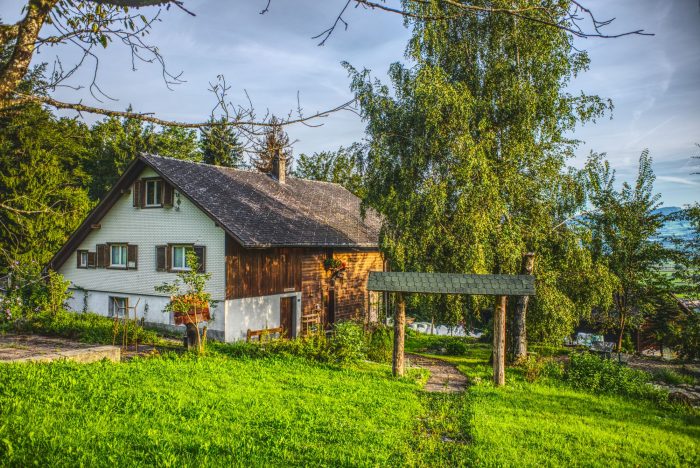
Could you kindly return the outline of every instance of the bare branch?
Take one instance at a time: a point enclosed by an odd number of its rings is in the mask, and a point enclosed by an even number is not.
[[[192,128],[199,128],[215,126],[225,126],[259,128],[278,126],[287,126],[329,116],[333,113],[348,109],[355,103],[355,99],[346,102],[338,106],[306,116],[285,119],[272,122],[268,119],[258,120],[243,120],[234,118],[224,122],[184,122],[168,120],[154,117],[153,113],[143,113],[128,111],[117,111],[76,103],[70,103],[59,101],[48,96],[29,95],[18,93],[13,101],[15,106],[31,102],[45,104],[58,109],[73,110],[80,113],[89,113],[114,117],[131,118],[167,127]]]

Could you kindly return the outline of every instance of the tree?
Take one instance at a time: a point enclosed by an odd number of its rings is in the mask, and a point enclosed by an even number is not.
[[[274,116],[271,121],[272,125],[267,129],[261,137],[253,143],[253,154],[251,158],[251,163],[258,171],[266,173],[272,173],[274,161],[277,157],[284,158],[286,171],[287,176],[291,173],[293,157],[291,146],[293,142],[290,143],[289,137],[277,120]]]
[[[364,193],[363,184],[365,156],[366,148],[358,143],[354,143],[346,148],[342,146],[335,151],[322,151],[309,156],[303,153],[299,156],[294,173],[296,177],[329,182],[338,183],[356,195],[361,197]]]
[[[518,274],[523,252],[536,253],[537,296],[530,304],[528,323],[536,321],[540,340],[557,341],[570,332],[591,303],[603,298],[599,291],[585,291],[580,279],[601,271],[578,240],[578,231],[562,221],[572,218],[585,199],[577,175],[566,170],[566,162],[577,143],[565,136],[579,122],[596,119],[611,105],[596,96],[572,95],[566,91],[572,77],[588,69],[588,54],[575,49],[570,32],[526,22],[509,15],[468,15],[437,22],[412,20],[413,34],[406,51],[411,65],[393,64],[389,71],[392,88],[347,65],[370,139],[366,173],[366,203],[385,215],[379,243],[393,270]],[[488,304],[483,298],[453,296],[442,298],[412,298],[413,305],[440,306],[442,318],[462,322]],[[446,15],[444,2],[411,3],[416,17]],[[542,3],[544,10],[561,3],[547,0]],[[525,2],[509,2],[516,8],[525,6]]]
[[[90,137],[88,128],[83,124],[74,120],[64,118],[58,119],[37,105],[26,105],[11,114],[0,115],[0,231],[0,275],[6,273],[10,263],[34,264],[37,270],[47,262],[84,218],[93,205],[84,187],[90,183],[90,177],[82,170],[82,162],[91,156],[86,143]]]
[[[138,119],[109,117],[97,123],[91,128],[91,140],[90,145],[92,157],[86,159],[84,165],[86,172],[90,174],[92,179],[89,188],[90,197],[97,200],[102,198],[113,185],[132,160],[142,153],[151,153],[174,158],[198,161],[201,157],[195,131],[186,129],[169,127],[158,129],[153,124],[146,124]]]
[[[648,313],[654,311],[654,299],[671,292],[669,281],[660,270],[663,263],[671,258],[671,254],[656,237],[664,219],[662,215],[654,211],[661,206],[659,194],[654,193],[653,185],[655,178],[652,168],[652,159],[645,149],[639,159],[639,168],[634,185],[624,182],[620,191],[615,188],[615,173],[601,155],[591,154],[586,167],[591,194],[591,204],[594,209],[585,217],[592,234],[589,245],[595,259],[600,259],[615,276],[616,284],[613,293],[612,307],[598,310],[598,321],[603,327],[618,330],[617,348],[621,350],[626,329],[637,327]]]
[[[202,155],[202,162],[220,166],[236,168],[242,167],[244,163],[243,156],[243,147],[238,140],[237,136],[232,127],[218,126],[211,126],[200,129],[200,148]],[[213,116],[209,122],[216,122]],[[217,121],[223,122],[225,118],[221,118]]]

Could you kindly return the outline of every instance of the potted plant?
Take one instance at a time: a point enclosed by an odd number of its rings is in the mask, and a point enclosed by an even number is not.
[[[170,293],[170,301],[164,311],[173,313],[176,325],[186,325],[186,334],[185,343],[188,349],[195,348],[199,353],[203,352],[206,335],[206,325],[200,333],[200,323],[209,321],[211,317],[210,312],[211,294],[205,291],[206,284],[212,274],[198,272],[199,262],[195,252],[191,250],[186,255],[188,270],[178,272],[176,280],[172,283],[165,283],[155,287],[156,291]]]
[[[337,277],[342,278],[344,275],[345,270],[347,266],[345,262],[335,258],[328,258],[324,260],[324,267],[326,270],[331,272],[331,277],[333,278]]]

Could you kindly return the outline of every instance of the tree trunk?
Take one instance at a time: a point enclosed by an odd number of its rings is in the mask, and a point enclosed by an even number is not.
[[[4,42],[0,45],[5,46],[10,39],[16,39],[16,43],[12,49],[12,53],[4,67],[0,68],[0,109],[7,107],[10,103],[12,94],[19,85],[26,74],[34,53],[39,33],[51,9],[55,6],[57,0],[31,0],[27,6],[25,16],[18,24],[18,28],[6,29],[3,35]]]
[[[500,296],[497,300],[494,312],[493,325],[493,365],[494,385],[501,386],[505,384],[505,333],[507,296]]]
[[[529,296],[518,296],[516,300],[514,315],[514,334],[513,338],[514,354],[514,362],[520,362],[527,358],[527,344],[526,321],[526,317],[529,300]],[[532,275],[534,266],[534,253],[525,253],[522,258],[521,275]]]
[[[405,339],[404,335],[405,331],[405,302],[403,293],[397,293],[397,306],[395,310],[394,325],[394,343],[392,372],[394,376],[404,376],[404,343]]]
[[[622,350],[622,344],[624,332],[625,324],[625,315],[621,313],[620,318],[620,331],[618,337],[617,350],[619,354]]]

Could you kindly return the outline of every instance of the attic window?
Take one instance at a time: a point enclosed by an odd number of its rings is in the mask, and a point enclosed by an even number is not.
[[[162,180],[145,180],[145,207],[159,207],[163,205],[162,198]]]

